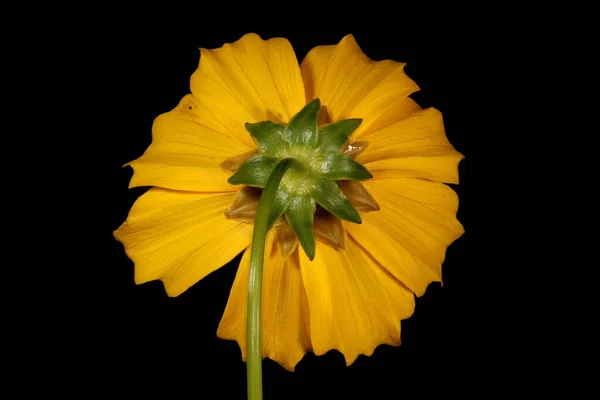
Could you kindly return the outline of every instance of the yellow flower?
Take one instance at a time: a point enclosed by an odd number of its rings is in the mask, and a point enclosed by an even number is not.
[[[443,183],[458,183],[458,165],[462,157],[446,139],[441,113],[434,108],[422,109],[408,96],[419,88],[404,72],[404,64],[389,60],[374,62],[364,55],[350,34],[337,45],[312,48],[300,66],[289,42],[281,37],[264,41],[255,34],[247,34],[238,41],[215,50],[202,49],[199,67],[191,77],[191,90],[173,110],[156,118],[152,132],[152,144],[140,158],[128,164],[135,170],[129,187],[154,186],[135,202],[125,223],[114,233],[135,265],[135,280],[137,284],[161,279],[169,296],[177,296],[245,250],[217,336],[238,341],[245,360],[246,344],[246,307],[252,221],[256,205],[256,190],[232,185],[227,181],[237,166],[257,150],[244,124],[268,120],[284,124],[310,101],[319,97],[321,104],[320,123],[332,123],[349,118],[363,118],[345,151],[367,168],[374,178],[362,182],[346,181],[341,188],[360,213],[363,223],[354,224],[323,213],[315,216],[316,255],[311,262],[283,222],[268,233],[263,283],[262,320],[262,353],[291,371],[308,350],[320,355],[334,348],[342,352],[349,366],[360,354],[371,355],[378,344],[400,345],[400,320],[410,317],[414,309],[414,294],[422,296],[430,282],[441,281],[441,268],[447,247],[465,231],[456,218],[458,199],[456,193]]]

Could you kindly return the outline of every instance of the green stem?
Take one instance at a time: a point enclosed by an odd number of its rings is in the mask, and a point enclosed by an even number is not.
[[[248,400],[262,400],[262,363],[261,340],[261,308],[262,278],[266,236],[269,229],[268,222],[270,213],[280,181],[294,160],[288,158],[281,161],[269,177],[261,195],[255,219],[251,251],[249,278],[249,287],[247,309],[247,370]]]

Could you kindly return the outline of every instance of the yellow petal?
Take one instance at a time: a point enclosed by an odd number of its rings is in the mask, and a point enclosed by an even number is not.
[[[441,267],[444,260],[447,247],[465,231],[456,218],[458,206],[458,197],[452,189],[440,183],[408,178],[410,179],[392,179],[365,181],[363,184],[380,205],[380,210],[362,215],[362,225],[345,224],[348,233],[355,239],[382,265],[399,280],[419,296],[424,293],[429,283],[442,280]]]
[[[130,183],[129,187],[144,186],[155,186],[170,189],[192,191],[235,191],[236,187],[227,183],[230,174],[223,170],[220,165],[225,159],[252,150],[232,135],[217,131],[210,127],[202,124],[197,107],[197,101],[189,94],[171,111],[161,115],[155,119],[152,130],[153,136],[152,143],[142,156],[128,164],[135,170]]]
[[[305,105],[304,87],[297,59],[291,45],[286,39],[276,38],[264,41],[257,34],[247,34],[237,41],[214,50],[202,49],[199,67],[193,75],[191,81],[191,91],[208,112],[228,130],[249,144],[253,141],[244,128],[244,124],[268,120],[276,122],[286,122]]]
[[[361,354],[371,355],[376,347],[381,344],[400,345],[400,320],[410,317],[414,309],[414,295],[364,252],[353,238],[348,238],[345,250],[338,251],[328,246],[318,242],[314,261],[310,261],[303,252],[299,252],[302,275],[307,294],[309,308],[311,341],[315,354],[320,355],[332,349],[336,349],[344,355],[348,366]]]
[[[458,164],[464,157],[454,149],[448,140],[445,133],[442,115],[439,111],[433,108],[415,112],[407,118],[365,136],[369,144],[365,151],[356,157],[357,161],[362,164],[377,178],[411,177],[428,179],[448,183],[458,183]]]
[[[301,277],[297,251],[285,259],[282,255],[280,247],[275,243],[276,233],[273,229],[268,235],[263,273],[262,300],[261,316],[262,324],[262,355],[276,361],[288,370],[293,371],[296,365],[311,348],[307,327],[308,312],[306,296]],[[223,339],[236,340],[241,348],[242,360],[246,360],[246,336],[248,279],[250,256],[250,250],[247,249],[241,260],[225,311],[216,334]]]
[[[308,102],[317,97],[326,109],[332,122],[350,118],[362,118],[363,122],[353,134],[353,138],[358,138],[370,132],[403,119],[420,107],[407,96],[418,90],[418,86],[403,72],[405,64],[389,60],[377,62],[370,60],[361,50],[352,35],[346,35],[337,46],[319,46],[311,50],[303,61],[301,67]]]
[[[387,159],[372,162],[365,166],[376,180],[395,178],[420,178],[447,183],[458,184],[459,180],[457,166],[464,157],[460,154],[454,152],[451,154],[442,154],[435,156],[416,156]]]
[[[217,194],[209,193],[178,192],[157,188],[152,188],[138,199],[130,211],[128,218],[114,233],[115,238],[123,243],[126,253],[135,265],[134,281],[138,284],[158,279],[162,280],[169,296],[177,296],[201,279],[228,262],[249,245],[252,229],[251,225],[225,218],[224,211],[234,200],[236,193]]]

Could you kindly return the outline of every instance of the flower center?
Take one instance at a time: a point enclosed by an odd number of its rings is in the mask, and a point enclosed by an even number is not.
[[[318,98],[309,103],[292,118],[287,125],[266,121],[246,125],[259,150],[227,159],[222,163],[223,168],[234,173],[227,182],[236,185],[245,185],[232,206],[226,212],[227,217],[252,222],[256,212],[260,191],[279,162],[284,159],[292,159],[293,163],[281,180],[271,212],[270,227],[281,218],[288,224],[278,230],[288,230],[280,234],[291,240],[297,238],[310,259],[314,258],[315,238],[337,248],[343,248],[344,231],[340,219],[361,224],[360,212],[379,210],[378,205],[359,182],[372,177],[368,170],[352,158],[366,148],[367,142],[349,142],[349,137],[361,123],[362,119],[348,119],[318,127],[317,122],[321,106]]]

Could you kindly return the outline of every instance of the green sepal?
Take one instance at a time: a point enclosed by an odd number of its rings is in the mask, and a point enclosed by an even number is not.
[[[238,185],[240,184],[257,187],[264,187],[269,177],[277,164],[277,159],[270,157],[259,155],[253,157],[241,164],[237,172],[232,175],[228,180],[229,183],[233,185]]]
[[[371,173],[362,165],[349,156],[338,153],[329,153],[320,164],[320,170],[324,175],[325,178],[333,180],[363,180],[372,178]]]
[[[310,102],[289,121],[286,132],[286,138],[291,145],[307,145],[313,147],[318,143],[318,131],[317,126],[318,116],[320,109],[320,99],[316,99]]]
[[[307,194],[305,194],[294,198],[291,202],[286,212],[286,217],[290,225],[297,237],[301,245],[309,259],[314,260],[316,245],[313,229],[313,224],[314,214],[316,210],[316,205],[314,200]]]
[[[274,198],[273,203],[269,211],[269,216],[268,220],[267,229],[270,229],[281,216],[288,210],[290,202],[293,197],[290,192],[289,192],[280,184],[278,188]]]
[[[245,123],[246,130],[247,130],[262,153],[270,155],[274,155],[280,150],[287,145],[284,138],[285,126],[277,124],[267,120],[262,122],[254,123]]]
[[[347,142],[349,138],[362,122],[362,119],[347,119],[322,127],[320,130],[318,147],[321,151],[326,153],[340,150],[341,147]]]
[[[323,179],[312,189],[311,194],[312,198],[321,206],[332,214],[341,219],[360,224],[362,221],[360,215],[348,199],[339,188],[338,184],[331,180],[327,179]]]

